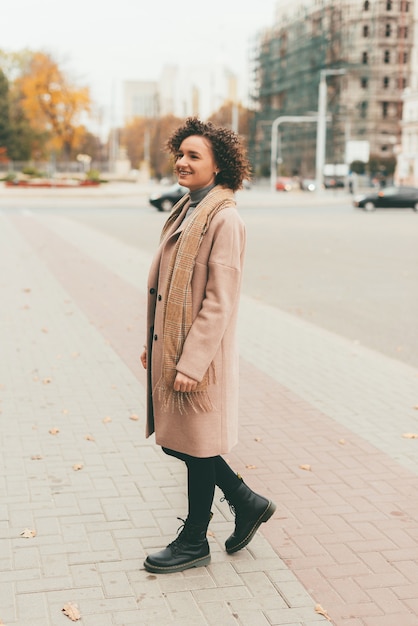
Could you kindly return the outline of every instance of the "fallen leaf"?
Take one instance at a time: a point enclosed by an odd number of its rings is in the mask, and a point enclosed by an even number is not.
[[[414,439],[418,438],[418,433],[404,433],[402,436],[405,438],[410,439]]]
[[[48,333],[48,329],[44,327],[41,329],[43,333]]]
[[[139,419],[138,415],[134,414],[131,414],[129,418],[130,419],[134,421],[138,421]]]
[[[62,609],[62,612],[72,621],[77,621],[81,619],[81,615],[77,605],[71,602],[67,603],[66,603]]]
[[[42,380],[43,384],[48,384],[52,382],[52,378],[48,377],[47,377]]]
[[[19,534],[24,538],[34,538],[36,535],[37,534],[35,529],[24,528],[26,529]]]
[[[84,466],[82,463],[76,463],[78,464],[74,464],[72,467],[73,470],[76,471],[82,470]]]
[[[60,432],[58,428],[51,428],[49,431],[50,434],[52,435],[56,435]]]
[[[79,352],[73,352],[71,356],[74,358],[76,358],[81,355],[80,354]]]
[[[108,423],[112,422],[112,421],[111,417],[107,416],[101,421],[104,423]]]
[[[207,532],[207,536],[214,537],[215,537],[215,535],[212,531],[208,530]]]
[[[62,412],[63,414],[67,414],[70,412],[66,409],[63,409]]]
[[[259,442],[263,441],[262,440],[262,438],[260,437],[255,437],[254,441]]]
[[[88,434],[85,436],[85,440],[90,441],[95,441],[94,437],[90,434]]]
[[[327,612],[320,604],[316,604],[315,607],[315,612],[323,616],[329,621],[331,621],[331,619]]]
[[[245,466],[247,467],[245,468],[250,469],[255,469],[258,467],[255,465],[250,464]]]
[[[416,410],[418,410],[418,405],[415,405],[413,408]]]
[[[42,455],[38,454],[37,455],[33,455],[31,458],[31,460],[42,460],[44,457]]]
[[[30,293],[31,292],[31,288],[24,288],[22,291],[26,293]]]
[[[312,471],[311,465],[307,464],[302,464],[298,466],[300,467],[299,468],[306,471]]]
[[[346,440],[342,439],[341,439],[337,442],[341,445],[345,445],[346,444]]]

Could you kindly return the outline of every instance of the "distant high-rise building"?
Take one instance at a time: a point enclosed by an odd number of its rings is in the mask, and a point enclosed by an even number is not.
[[[160,96],[157,82],[153,81],[124,81],[124,123],[128,123],[136,117],[154,118],[159,116],[160,109]]]
[[[182,118],[192,115],[205,118],[218,109],[227,101],[237,102],[237,77],[223,66],[214,65],[209,68],[205,67],[192,67],[180,69],[176,66],[167,65],[163,69],[158,81],[126,81],[123,86],[124,116],[124,123],[129,123],[134,117],[142,117],[151,118],[169,115],[173,115]]]

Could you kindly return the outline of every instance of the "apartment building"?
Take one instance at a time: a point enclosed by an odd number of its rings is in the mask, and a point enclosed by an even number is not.
[[[264,175],[270,166],[270,134],[272,121],[279,116],[304,116],[314,114],[318,109],[319,86],[321,70],[345,70],[344,75],[328,75],[327,80],[327,111],[331,118],[327,125],[326,146],[326,164],[346,163],[346,149],[348,144],[369,142],[370,164],[384,174],[393,169],[400,148],[403,93],[409,85],[411,70],[411,53],[414,36],[414,2],[409,0],[298,0],[290,6],[278,7],[276,23],[259,35],[252,53],[252,82],[251,97],[256,111],[252,131],[251,156],[257,172]],[[278,171],[284,174],[298,174],[311,177],[315,172],[316,124],[299,124],[295,122],[281,125],[279,147]]]

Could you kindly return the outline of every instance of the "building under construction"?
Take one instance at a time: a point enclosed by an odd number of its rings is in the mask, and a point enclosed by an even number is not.
[[[327,107],[326,164],[350,164],[353,160],[368,161],[364,148],[370,153],[369,169],[381,170],[382,175],[390,172],[400,140],[402,111],[402,92],[408,85],[413,34],[413,19],[414,1],[405,0],[297,0],[286,8],[278,7],[274,26],[258,35],[251,54],[252,76],[251,98],[255,111],[251,135],[250,154],[257,175],[265,176],[270,174],[271,129],[273,120],[281,116],[314,116],[318,110],[319,86],[321,70],[330,70],[327,79]],[[295,121],[280,125],[278,156],[278,174],[314,177],[316,160],[316,122],[300,123]],[[331,70],[345,70],[345,74],[333,74]]]

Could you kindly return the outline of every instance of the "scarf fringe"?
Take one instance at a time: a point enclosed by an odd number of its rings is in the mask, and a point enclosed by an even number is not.
[[[216,384],[216,373],[214,363],[211,364],[203,379],[198,385],[203,387],[191,392],[179,392],[173,390],[174,378],[168,385],[163,376],[159,381],[157,386],[158,394],[158,398],[165,412],[177,412],[182,415],[190,413],[191,411],[197,414],[200,412],[211,412],[215,409],[208,392],[208,385],[212,384]]]
[[[165,412],[178,413],[181,415],[189,414],[191,412],[197,414],[201,412],[210,412],[214,410],[213,404],[207,390],[203,390],[192,392],[178,392],[161,385],[160,385],[158,389],[159,400],[163,409]]]

